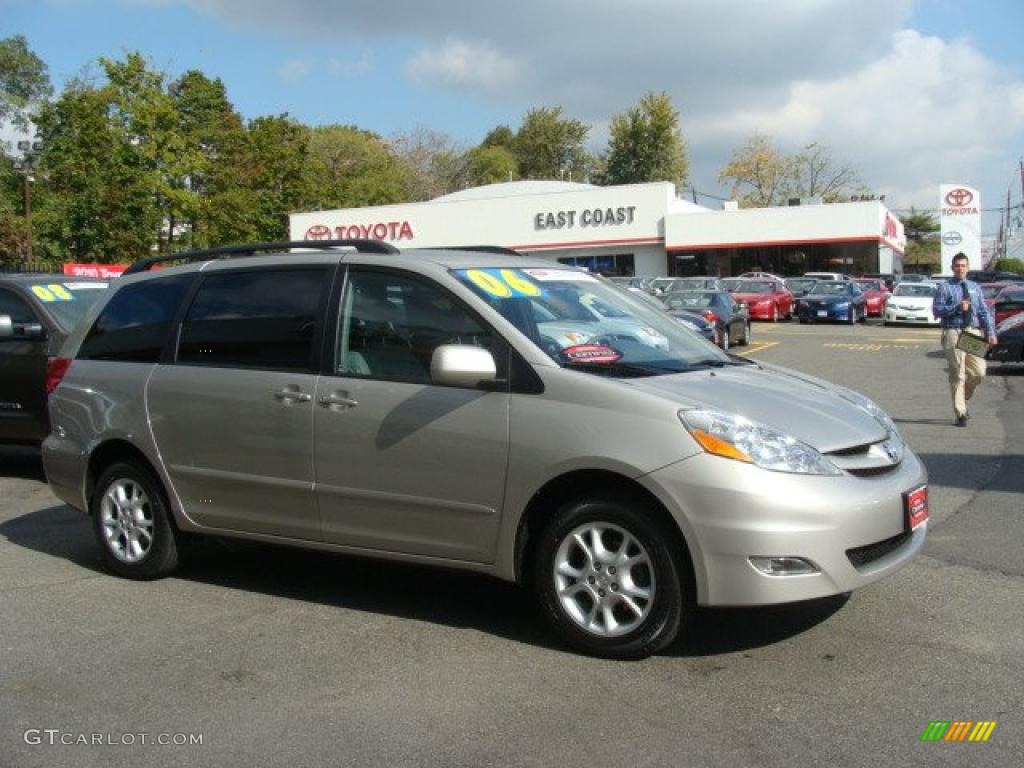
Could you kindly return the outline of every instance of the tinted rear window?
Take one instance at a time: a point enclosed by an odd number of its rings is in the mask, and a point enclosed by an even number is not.
[[[177,361],[181,363],[221,367],[235,367],[287,371],[312,371],[314,363],[314,340],[319,306],[329,284],[327,269],[290,268],[242,272],[228,272],[209,275],[201,285],[183,323]]]
[[[81,320],[90,306],[106,295],[108,284],[104,282],[94,282],[70,280],[53,282],[53,280],[25,286],[43,305],[47,312],[60,327],[67,331],[72,330]]]
[[[113,360],[128,362],[157,362],[178,308],[195,276],[189,274],[156,279],[130,284],[120,288],[103,309],[81,346],[78,357],[84,359]]]

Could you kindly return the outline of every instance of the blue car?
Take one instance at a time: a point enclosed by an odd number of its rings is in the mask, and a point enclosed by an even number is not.
[[[852,324],[867,317],[866,299],[860,287],[854,281],[843,281],[819,281],[798,303],[798,315],[800,323],[820,321],[834,321]]]

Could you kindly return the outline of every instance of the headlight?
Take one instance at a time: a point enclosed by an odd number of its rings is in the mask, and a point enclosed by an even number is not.
[[[752,464],[766,470],[804,474],[827,475],[840,475],[841,471],[813,447],[775,429],[752,422],[740,416],[705,410],[680,410],[679,418],[690,433],[707,453]]]

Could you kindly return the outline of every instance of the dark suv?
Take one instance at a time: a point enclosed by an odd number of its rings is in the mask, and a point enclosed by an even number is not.
[[[47,387],[51,364],[65,339],[109,285],[106,281],[86,278],[69,278],[62,274],[0,274],[0,443],[40,444],[49,431],[46,407]]]

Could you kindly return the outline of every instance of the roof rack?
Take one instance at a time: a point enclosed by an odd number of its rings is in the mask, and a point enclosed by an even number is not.
[[[445,246],[438,248],[443,250],[470,251],[504,255],[525,256],[521,252],[507,247],[490,245],[478,245],[474,246]]]
[[[312,250],[347,247],[356,249],[359,253],[398,254],[400,250],[389,244],[378,240],[366,239],[338,239],[334,240],[319,240],[264,242],[245,245],[218,247],[169,254],[138,260],[122,273],[126,275],[147,271],[153,266],[161,263],[179,261],[189,262],[219,258],[241,257],[263,252],[278,252],[293,248],[303,248]]]

